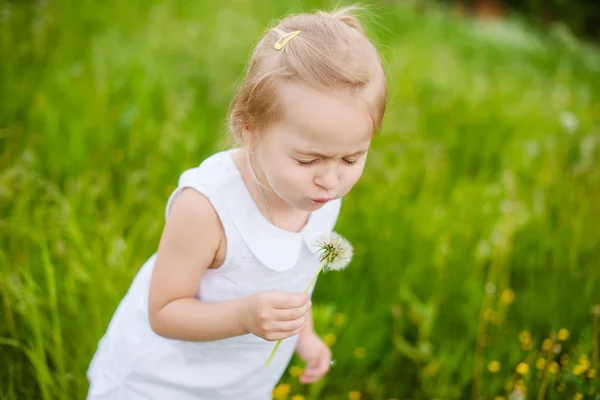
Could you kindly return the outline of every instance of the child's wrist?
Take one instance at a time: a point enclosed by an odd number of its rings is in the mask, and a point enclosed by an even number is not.
[[[238,322],[238,327],[243,334],[247,334],[251,333],[247,319],[248,313],[248,303],[247,298],[237,298],[237,303],[235,308],[237,312],[236,313],[236,319]]]

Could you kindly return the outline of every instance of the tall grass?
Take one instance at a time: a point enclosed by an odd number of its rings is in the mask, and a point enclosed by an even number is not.
[[[368,29],[388,63],[390,105],[383,133],[375,140],[364,178],[348,196],[337,229],[354,243],[357,255],[345,274],[322,276],[315,292],[316,327],[332,348],[336,362],[329,375],[318,384],[302,388],[295,377],[301,365],[296,358],[274,394],[276,398],[355,399],[492,399],[521,391],[529,398],[564,399],[581,394],[591,399],[600,388],[593,371],[598,368],[599,313],[600,257],[600,53],[557,27],[546,33],[533,32],[515,20],[479,24],[430,5],[415,7],[389,2],[372,7],[376,18]],[[115,308],[142,262],[155,250],[162,227],[165,202],[180,173],[227,144],[225,113],[252,47],[269,21],[286,13],[332,6],[327,2],[263,2],[104,1],[0,2],[0,399],[83,399],[87,389],[85,370]]]

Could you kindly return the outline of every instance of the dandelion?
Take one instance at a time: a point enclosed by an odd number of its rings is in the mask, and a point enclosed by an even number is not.
[[[506,288],[508,289],[503,290],[500,297],[500,302],[505,305],[511,304],[514,300],[515,296],[515,294],[513,290]]]
[[[569,338],[570,334],[570,333],[567,329],[563,328],[561,328],[558,332],[557,337],[559,341],[565,341]]]
[[[277,385],[273,391],[273,398],[279,400],[286,399],[290,391],[290,386],[287,384],[282,384],[284,383]]]
[[[557,362],[553,362],[549,365],[548,369],[550,373],[554,374],[558,373],[559,369],[559,365]]]
[[[597,376],[597,372],[596,369],[593,368],[589,370],[587,374],[587,378],[592,379],[593,379]]]
[[[360,400],[361,398],[361,393],[358,391],[352,391],[350,392],[349,393],[349,400]]]
[[[337,342],[337,339],[335,335],[331,333],[329,333],[324,336],[324,340],[327,345],[332,346]]]
[[[585,396],[581,393],[576,393],[573,399],[576,400],[582,400],[584,397]]]
[[[581,365],[576,365],[573,369],[573,374],[577,376],[578,376],[585,372],[585,368]]]
[[[487,321],[491,321],[495,319],[495,311],[491,309],[486,309],[484,312],[484,319]]]
[[[540,369],[540,370],[545,368],[546,362],[545,358],[541,357],[536,362],[536,368]]]
[[[545,339],[542,344],[542,350],[547,352],[548,351],[552,350],[553,344],[552,345],[552,340],[548,339]]]
[[[366,349],[363,347],[359,347],[354,350],[354,357],[358,359],[361,359],[365,358],[366,354]]]
[[[297,366],[292,366],[289,371],[290,375],[294,377],[298,377],[302,375],[303,370],[301,367]]]
[[[516,369],[516,372],[521,375],[523,376],[528,374],[530,369],[528,364],[521,362],[523,363],[519,363]]]
[[[490,362],[487,367],[489,372],[492,373],[496,373],[500,371],[501,366],[500,362],[494,360]]]
[[[307,293],[312,286],[321,271],[339,271],[345,268],[351,260],[353,255],[353,246],[344,238],[335,232],[331,232],[317,238],[314,244],[317,253],[320,253],[320,259],[321,265],[306,288],[304,293]],[[282,340],[278,340],[276,344],[268,358],[266,364],[267,367],[272,359]]]
[[[519,341],[522,343],[526,341],[531,341],[531,335],[529,331],[525,330],[519,333]]]
[[[305,400],[305,397],[302,395],[296,394],[298,395],[293,395],[291,399],[292,400]]]
[[[531,335],[529,331],[525,330],[519,333],[519,340],[521,344],[522,349],[527,351],[531,349],[533,344]]]

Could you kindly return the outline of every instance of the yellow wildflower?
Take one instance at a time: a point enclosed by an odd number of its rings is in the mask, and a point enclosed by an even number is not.
[[[361,393],[358,391],[352,391],[350,392],[349,393],[349,400],[360,400],[361,398]]]
[[[331,333],[329,333],[324,336],[324,340],[326,344],[330,346],[335,345],[337,339],[335,335]]]
[[[515,297],[515,292],[510,289],[507,288],[501,293],[500,302],[505,305],[507,305],[513,302]]]
[[[590,363],[588,356],[586,354],[582,354],[579,359],[579,362],[582,367],[586,370],[591,366]]]
[[[531,334],[527,330],[523,330],[525,331],[520,332],[519,337],[519,341],[522,343],[527,341],[531,341]]]
[[[366,349],[363,347],[359,347],[354,350],[354,357],[358,359],[361,359],[365,357],[366,355]]]
[[[551,350],[553,346],[552,345],[552,340],[548,339],[545,339],[542,344],[542,350],[545,351],[549,351]]]
[[[523,331],[519,333],[519,340],[521,344],[522,349],[527,351],[531,350],[533,342],[532,343],[531,333],[526,330]]]
[[[587,374],[587,378],[593,379],[594,378],[597,376],[597,372],[596,369],[593,368],[589,370]]]
[[[528,374],[530,369],[529,368],[529,364],[521,362],[523,363],[519,363],[516,369],[517,373],[521,375],[526,375]]]
[[[582,400],[584,397],[582,393],[576,393],[573,399],[576,400]]]
[[[494,373],[496,373],[500,371],[501,365],[498,361],[494,360],[490,362],[487,367],[489,372]]]
[[[566,329],[565,328],[561,328],[558,332],[557,336],[558,340],[562,341],[566,341],[569,337],[570,336],[570,332]]]
[[[277,400],[281,400],[286,399],[290,391],[290,386],[287,384],[282,383],[282,384],[277,385],[273,391],[273,398]]]
[[[303,369],[300,367],[296,366],[292,366],[289,371],[290,375],[294,377],[298,377],[302,375]]]
[[[558,373],[559,369],[559,365],[558,363],[553,361],[549,366],[548,369],[550,373],[554,374]]]
[[[546,364],[546,359],[542,357],[540,357],[536,362],[536,367],[539,369],[544,369]]]
[[[347,317],[342,313],[335,313],[332,318],[332,321],[335,326],[340,326],[344,325],[347,319]]]
[[[581,375],[585,370],[582,365],[577,364],[573,369],[573,374],[577,376]]]
[[[300,395],[296,394],[298,395],[293,395],[291,399],[292,400],[305,400],[305,397],[302,395]]]

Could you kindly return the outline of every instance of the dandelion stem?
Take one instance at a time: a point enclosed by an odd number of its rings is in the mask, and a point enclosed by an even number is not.
[[[323,262],[320,267],[314,275],[304,292],[306,294],[317,278],[319,274],[327,264],[326,262]],[[269,356],[265,365],[265,367],[269,365],[276,351],[280,345],[282,341],[282,339],[278,340],[275,346]]]
[[[278,341],[270,354],[268,359],[266,363],[266,365],[267,367],[270,363],[276,351],[280,345],[282,341],[283,340],[278,340]]]
[[[308,293],[308,292],[310,288],[313,284],[324,267],[323,263],[320,268],[314,275],[310,282],[306,288],[304,292],[305,294]]]

